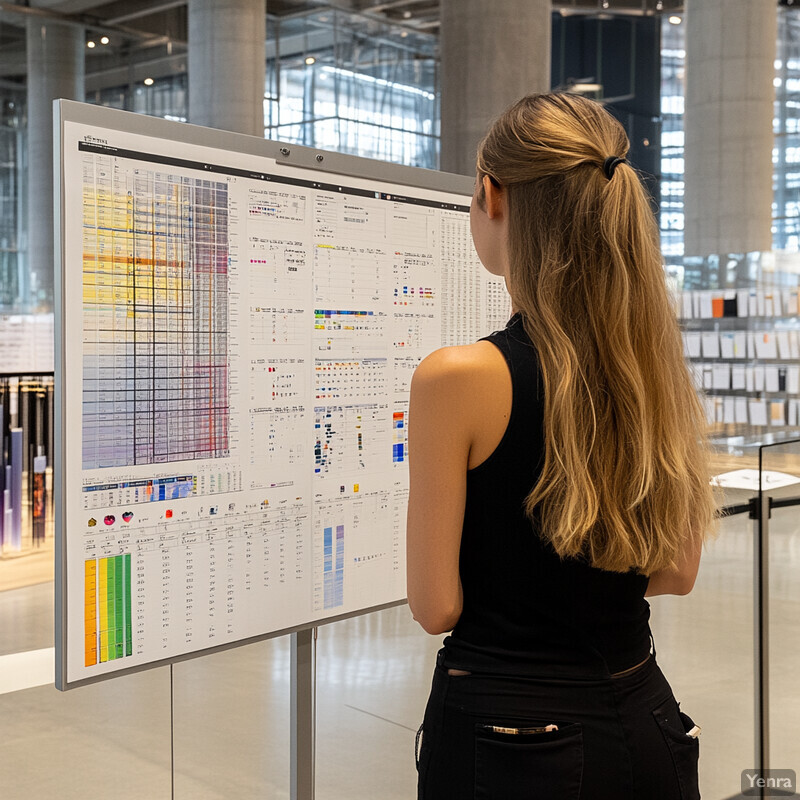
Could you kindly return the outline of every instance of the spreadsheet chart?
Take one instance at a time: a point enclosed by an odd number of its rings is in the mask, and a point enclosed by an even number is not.
[[[228,452],[228,266],[227,185],[223,182],[187,178],[133,166],[128,159],[83,154],[83,468],[90,469],[226,456]]]

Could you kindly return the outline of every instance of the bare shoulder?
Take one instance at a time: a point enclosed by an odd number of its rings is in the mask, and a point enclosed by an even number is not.
[[[442,348],[432,353],[420,363],[412,380],[411,393],[411,419],[422,425],[426,435],[438,437],[448,441],[454,452],[461,452],[469,469],[481,463],[493,452],[503,435],[511,413],[512,397],[511,375],[502,352],[489,341],[480,341],[469,345]],[[416,424],[410,421],[410,431]]]
[[[497,347],[487,341],[480,341],[468,345],[444,347],[434,351],[421,361],[414,375],[414,384],[428,386],[435,384],[444,389],[451,387],[455,389],[477,388],[483,384],[492,384],[508,375],[508,369],[503,356]]]

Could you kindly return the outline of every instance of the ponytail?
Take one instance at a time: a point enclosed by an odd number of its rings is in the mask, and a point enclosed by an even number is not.
[[[544,385],[545,451],[542,472],[526,501],[526,512],[537,521],[538,532],[563,557],[585,557],[595,567],[623,573],[634,568],[644,574],[674,566],[690,534],[702,539],[713,532],[717,508],[709,480],[710,467],[705,414],[684,361],[679,328],[667,293],[656,222],[646,193],[635,170],[627,163],[628,141],[621,125],[600,105],[576,95],[546,94],[525,97],[501,115],[479,147],[477,167],[505,187],[508,209],[509,289],[540,359]]]

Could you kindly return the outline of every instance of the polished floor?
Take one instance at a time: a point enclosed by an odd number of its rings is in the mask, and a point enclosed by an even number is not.
[[[177,664],[161,668],[60,694],[49,684],[14,691],[2,686],[4,655],[52,648],[53,586],[43,584],[0,593],[0,796],[4,800],[168,800],[220,800],[289,797],[289,638],[284,637]],[[318,628],[317,644],[316,796],[321,800],[411,800],[415,795],[414,738],[427,697],[435,655],[443,637],[426,635],[414,622],[406,605]],[[742,771],[754,765],[753,632],[753,522],[742,515],[725,520],[721,536],[704,554],[697,583],[690,596],[651,598],[651,623],[660,664],[684,710],[702,727],[700,773],[703,800],[721,800],[739,795]],[[796,676],[800,657],[800,509],[775,509],[770,530],[770,650],[772,767],[800,770],[800,690]],[[726,502],[737,502],[748,495],[731,491]],[[31,657],[51,658],[49,650]]]

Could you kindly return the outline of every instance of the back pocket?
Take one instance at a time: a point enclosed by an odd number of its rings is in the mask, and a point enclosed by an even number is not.
[[[690,716],[680,710],[674,696],[670,696],[652,712],[661,730],[672,757],[681,793],[681,800],[700,800],[698,777],[699,739],[687,734],[696,725]]]
[[[559,730],[542,732],[530,722],[516,729],[497,728],[490,725],[476,724],[475,767],[475,800],[579,800],[583,768],[583,736],[581,723],[549,721],[556,724]],[[517,733],[503,732],[517,729]],[[543,727],[548,723],[535,723]]]

